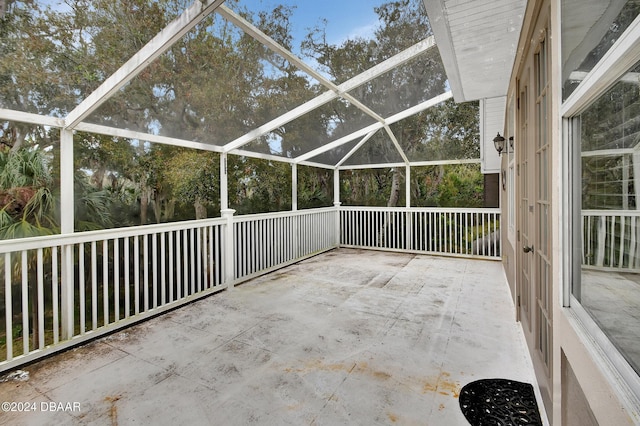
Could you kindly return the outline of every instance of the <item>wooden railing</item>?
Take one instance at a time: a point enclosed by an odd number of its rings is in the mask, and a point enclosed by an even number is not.
[[[500,209],[426,208],[341,207],[341,246],[396,250],[433,254],[498,259],[500,255],[499,236]]]
[[[499,229],[499,211],[495,209],[428,209],[333,207],[319,209],[240,216],[234,217],[232,211],[223,212],[222,218],[5,241],[0,242],[0,307],[5,310],[0,314],[0,372],[121,328],[221,290],[230,288],[242,281],[338,246],[394,250],[495,259],[499,257],[499,247],[495,239]]]
[[[235,280],[261,274],[317,253],[337,246],[337,239],[335,238],[336,210],[331,208],[241,216],[234,218],[235,264]]]
[[[584,266],[604,269],[640,271],[640,211],[628,210],[583,210],[582,215],[582,262]]]
[[[61,348],[122,327],[226,287],[222,247],[226,227],[222,219],[211,220],[177,223],[6,241],[0,243],[0,276],[4,284],[0,289],[3,325],[0,335],[3,350],[0,354],[0,370],[45,355],[53,348]]]

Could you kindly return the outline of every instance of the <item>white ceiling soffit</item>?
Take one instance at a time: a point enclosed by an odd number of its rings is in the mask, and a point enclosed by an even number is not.
[[[456,102],[463,102],[506,95],[527,0],[423,0]]]

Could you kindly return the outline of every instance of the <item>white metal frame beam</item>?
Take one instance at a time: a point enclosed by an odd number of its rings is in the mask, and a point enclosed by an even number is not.
[[[45,116],[36,114],[0,108],[0,120],[14,121],[28,124],[41,125],[63,128],[64,126],[64,120],[56,117]]]
[[[83,122],[76,126],[75,130],[117,137],[156,143],[160,144],[177,146],[195,149],[217,152],[222,152],[222,147],[212,144],[169,137],[131,130],[115,128],[113,127]]]
[[[384,128],[388,135],[401,156],[406,165],[408,165],[409,161],[398,141],[395,135],[387,124]]]
[[[383,118],[358,100],[352,96],[346,93],[344,89],[332,82],[298,57],[261,31],[252,24],[240,16],[224,5],[222,5],[215,11],[220,15],[237,26],[252,37],[318,81],[324,86],[342,97],[379,122],[383,122]],[[406,60],[412,60],[413,56]],[[406,61],[402,61],[397,66]]]
[[[372,137],[373,137],[378,130],[374,130],[369,133],[359,142],[336,164],[336,168],[338,168],[345,162],[356,152]]]
[[[353,97],[348,92],[411,60],[435,46],[435,39],[431,37],[421,41],[377,65],[339,85],[335,84],[223,4],[224,0],[201,0],[194,3],[159,33],[84,100],[64,119],[4,109],[0,109],[0,119],[69,129],[150,142],[262,159],[331,169],[339,167],[379,130],[385,129],[406,165],[411,164],[391,130],[389,125],[422,111],[451,97],[450,91],[385,119]],[[282,56],[300,69],[319,81],[328,91],[236,139],[222,146],[83,122],[84,119],[203,19],[214,11],[236,25],[268,48]],[[374,124],[365,127],[295,158],[291,158],[239,149],[244,145],[339,97],[348,101],[375,120]],[[333,166],[309,161],[315,156],[358,138],[363,138],[344,158]],[[386,164],[373,164],[362,167],[386,167]]]
[[[153,61],[167,50],[178,40],[218,7],[223,4],[225,0],[203,0],[196,1],[179,16],[156,35],[113,74],[106,79],[99,87],[86,98],[73,110],[68,115],[66,121],[66,127],[73,129],[105,101],[137,75]]]
[[[434,37],[429,37],[364,72],[309,101],[276,118],[254,130],[230,142],[224,146],[224,151],[229,152],[242,146],[284,125],[330,101],[340,97],[348,100],[371,116],[372,114],[381,126],[384,120],[365,106],[346,93],[399,66],[409,61],[418,55],[427,51],[435,46]]]
[[[389,163],[367,164],[342,166],[337,166],[337,169],[342,170],[369,169],[383,168],[406,167],[406,166],[413,167],[431,166],[440,165],[474,164],[481,164],[481,159],[453,159],[451,160],[445,160],[423,161],[411,162],[407,164],[403,163]]]
[[[381,123],[380,122],[372,124],[311,151],[295,158],[296,162],[304,161],[358,138],[363,137],[372,132],[375,133],[376,131],[423,111],[440,103],[452,97],[452,93],[449,91],[444,93],[419,104],[406,110],[396,114],[388,118]],[[399,148],[404,160],[406,157],[400,147]],[[395,145],[398,139],[393,138]],[[355,148],[359,148],[362,144],[358,144]],[[342,164],[342,160],[339,164],[338,165]],[[367,139],[371,137],[370,135]]]

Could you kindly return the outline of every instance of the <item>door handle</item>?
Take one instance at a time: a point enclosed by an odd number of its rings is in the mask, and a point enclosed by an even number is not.
[[[534,252],[534,248],[533,245],[531,246],[524,246],[523,248],[523,252],[526,253]]]

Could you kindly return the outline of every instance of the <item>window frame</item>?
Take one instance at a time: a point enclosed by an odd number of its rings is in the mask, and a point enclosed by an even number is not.
[[[567,99],[560,106],[562,125],[562,174],[564,193],[562,201],[563,216],[568,219],[568,226],[564,226],[563,237],[569,247],[563,254],[563,263],[567,266],[563,272],[562,305],[566,310],[569,320],[583,337],[589,351],[599,359],[609,375],[619,384],[628,401],[640,401],[640,374],[635,371],[573,294],[574,280],[581,275],[580,263],[574,260],[578,254],[577,247],[581,247],[581,193],[577,189],[576,182],[581,182],[580,170],[581,166],[580,143],[580,115],[619,80],[625,73],[640,61],[640,16],[638,16]]]
[[[506,172],[507,176],[506,194],[507,202],[507,220],[508,228],[507,237],[513,248],[516,246],[516,170],[515,161],[516,157],[515,152],[516,148],[515,133],[515,97],[513,93],[508,97],[507,106],[507,129],[506,133],[507,139],[506,143],[507,159],[507,168]]]

